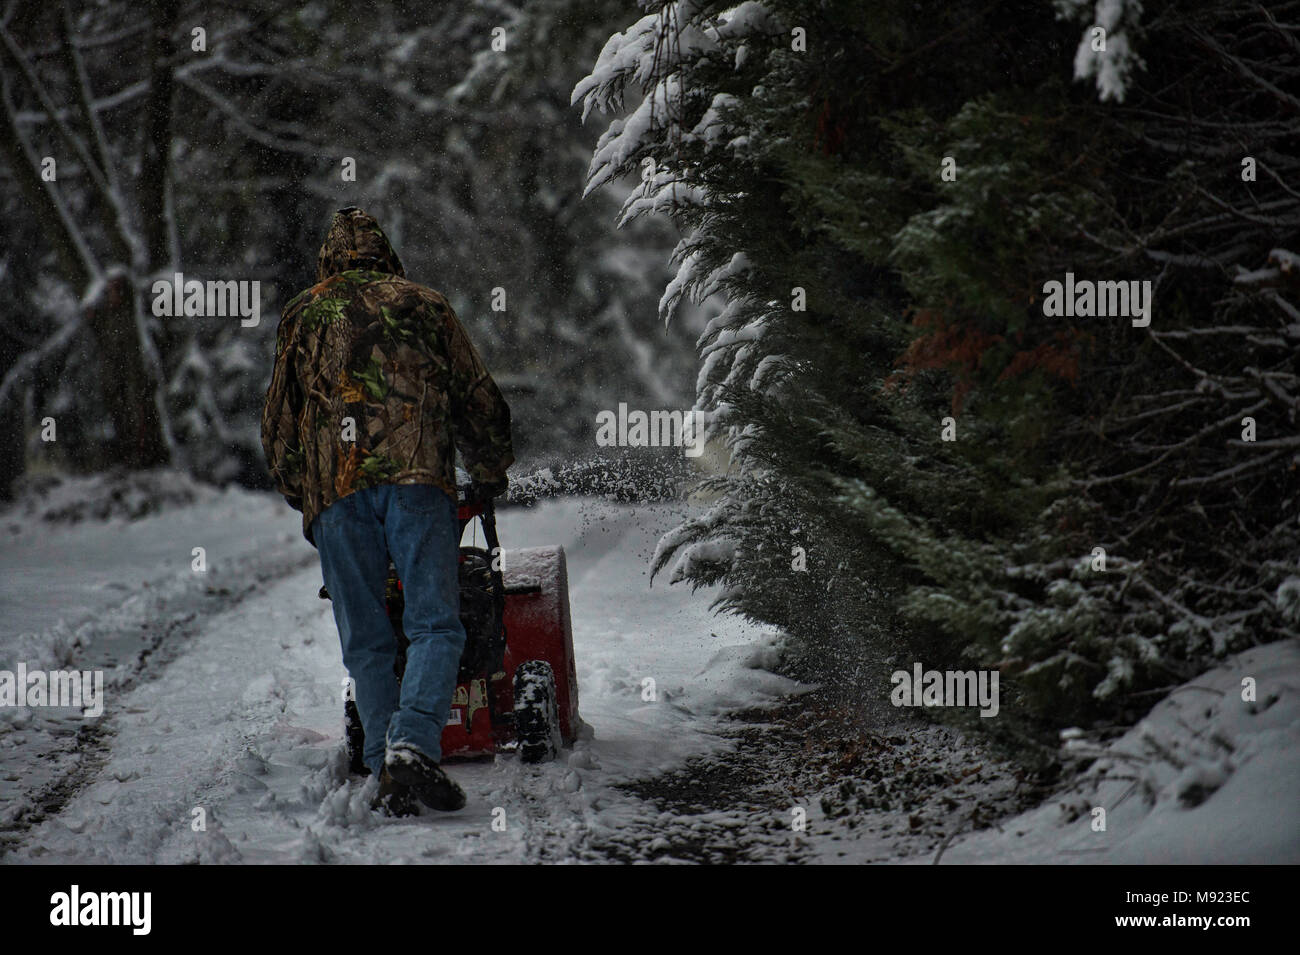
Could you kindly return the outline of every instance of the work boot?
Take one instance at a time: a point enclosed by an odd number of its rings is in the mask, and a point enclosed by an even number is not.
[[[389,745],[386,755],[385,774],[391,775],[393,780],[408,787],[413,795],[430,808],[441,811],[452,811],[462,809],[466,804],[466,795],[459,785],[447,775],[435,761],[411,745],[398,743]]]
[[[380,774],[377,794],[371,804],[372,809],[389,817],[400,818],[418,815],[418,807],[410,787],[394,780],[385,767]]]

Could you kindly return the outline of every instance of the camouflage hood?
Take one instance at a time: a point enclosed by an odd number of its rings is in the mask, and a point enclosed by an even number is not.
[[[382,272],[405,277],[401,262],[382,229],[374,218],[356,207],[347,207],[336,212],[327,236],[319,250],[317,279],[318,283],[348,270],[361,269]]]
[[[262,441],[273,480],[291,505],[302,510],[304,535],[313,542],[312,522],[338,500],[358,490],[380,484],[433,484],[456,497],[456,451],[470,476],[481,483],[501,483],[513,461],[509,407],[444,295],[406,279],[399,259],[374,219],[357,208],[336,212],[319,256],[319,281],[286,303],[278,330],[276,360],[262,416]]]

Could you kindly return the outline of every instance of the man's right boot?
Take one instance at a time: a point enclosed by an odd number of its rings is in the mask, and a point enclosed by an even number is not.
[[[385,767],[380,774],[377,794],[371,803],[372,809],[390,817],[400,818],[418,815],[418,808],[410,788],[394,780]]]

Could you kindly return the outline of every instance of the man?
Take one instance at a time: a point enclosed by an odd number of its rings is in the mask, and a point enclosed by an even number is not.
[[[449,710],[466,633],[459,620],[458,553],[454,443],[480,496],[503,493],[512,459],[509,408],[444,296],[404,278],[403,266],[374,218],[354,207],[338,210],[319,254],[318,283],[286,304],[278,329],[276,362],[262,417],[262,442],[276,487],[302,515],[304,535],[317,548],[365,736],[364,762],[380,779],[376,806],[398,815],[413,812],[412,795],[434,809],[455,810],[465,805],[465,793],[440,769],[440,738]],[[384,595],[390,555],[405,589],[403,627],[410,642],[400,692],[394,670],[397,640],[386,614]]]

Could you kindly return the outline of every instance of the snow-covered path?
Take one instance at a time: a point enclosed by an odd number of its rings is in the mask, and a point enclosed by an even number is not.
[[[346,775],[341,737],[342,666],[329,604],[314,596],[321,579],[311,550],[297,533],[296,516],[270,497],[236,492],[198,508],[184,508],[135,522],[51,530],[7,541],[1,560],[5,620],[21,620],[26,636],[0,644],[0,667],[19,659],[83,667],[111,665],[102,739],[81,747],[99,754],[71,755],[71,732],[93,722],[64,711],[0,710],[0,774],[9,792],[2,822],[28,822],[9,843],[8,862],[474,862],[581,859],[591,838],[648,812],[646,805],[610,786],[654,773],[719,744],[716,719],[727,709],[790,691],[792,684],[755,667],[775,635],[710,615],[707,595],[649,583],[645,565],[655,541],[674,519],[670,510],[571,499],[501,514],[501,537],[507,548],[559,542],[567,551],[582,715],[594,732],[549,766],[524,767],[512,755],[453,768],[471,799],[458,814],[385,821],[367,810],[370,786]],[[177,642],[162,665],[121,651],[127,637],[169,626]],[[189,565],[191,546],[207,546],[209,571],[199,582]],[[45,601],[23,599],[41,579],[57,579],[60,591]],[[158,597],[112,600],[144,579]],[[50,618],[62,606],[89,619],[71,624]],[[656,700],[642,700],[646,679],[654,680]]]
[[[559,542],[567,550],[582,717],[592,730],[552,764],[525,767],[512,755],[451,766],[471,800],[460,813],[387,821],[367,809],[373,784],[347,775],[340,713],[344,674],[329,603],[316,597],[321,578],[314,551],[301,539],[297,516],[273,495],[211,488],[155,474],[144,492],[174,499],[134,519],[68,521],[63,509],[103,495],[93,480],[41,498],[40,514],[12,508],[0,515],[0,668],[103,670],[104,715],[47,707],[0,706],[0,861],[12,863],[699,861],[910,862],[1294,862],[1300,858],[1300,723],[1300,651],[1294,641],[1246,650],[1171,694],[1125,736],[1098,750],[1090,771],[1023,814],[1016,775],[976,740],[896,710],[847,713],[804,696],[769,723],[766,704],[802,689],[762,668],[774,664],[776,634],[709,611],[710,595],[648,582],[647,561],[660,534],[679,519],[674,508],[566,498],[500,514],[500,534],[507,549]],[[1258,703],[1242,698],[1242,679],[1258,683]],[[1091,826],[1097,806],[1110,815],[1107,830]],[[204,547],[206,571],[193,569],[193,548]],[[793,831],[796,812],[806,813],[806,830]]]

